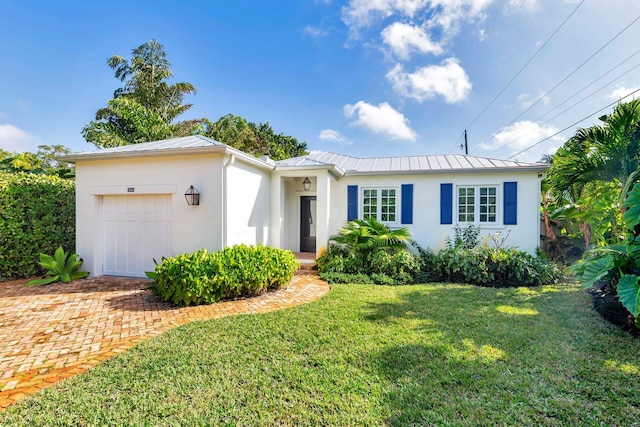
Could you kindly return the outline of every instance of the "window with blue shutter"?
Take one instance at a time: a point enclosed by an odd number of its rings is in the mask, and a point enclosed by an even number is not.
[[[452,224],[453,214],[453,183],[442,183],[440,191],[440,224]]]
[[[350,185],[347,187],[348,193],[348,205],[347,220],[350,221],[357,219],[358,215],[358,185]]]
[[[506,225],[517,225],[517,182],[504,182],[503,186],[504,198],[504,210],[503,223]]]
[[[402,207],[401,216],[401,224],[413,224],[413,184],[403,184],[401,187],[401,203]]]

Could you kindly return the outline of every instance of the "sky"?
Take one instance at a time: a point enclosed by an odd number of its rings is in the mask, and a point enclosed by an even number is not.
[[[335,152],[360,157],[453,153],[465,153],[460,147],[466,128],[470,155],[537,162],[544,153],[552,153],[580,127],[589,127],[614,108],[615,103],[640,87],[640,0],[376,0],[168,1],[0,1],[0,148],[10,151],[37,151],[37,145],[63,145],[76,152],[97,149],[82,138],[81,131],[122,85],[105,62],[114,54],[130,59],[132,50],[153,38],[164,45],[174,74],[171,82],[191,82],[198,92],[184,100],[194,106],[179,119],[206,118],[213,120],[230,113],[257,123],[269,122],[276,132],[294,136],[307,143],[309,149]]]

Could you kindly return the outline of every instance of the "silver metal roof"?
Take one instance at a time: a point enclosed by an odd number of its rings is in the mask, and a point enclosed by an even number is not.
[[[283,169],[297,167],[326,165],[336,167],[348,174],[366,174],[387,173],[457,171],[496,170],[546,170],[548,165],[543,164],[504,160],[458,154],[425,155],[390,157],[360,158],[328,152],[314,151],[308,155],[284,160],[276,162],[276,169]]]
[[[171,150],[195,148],[203,148],[215,146],[224,146],[224,144],[201,135],[195,135],[193,136],[181,137],[158,141],[126,145],[117,147],[74,153],[70,156],[77,157],[100,155],[107,155],[121,153],[128,153],[147,152],[165,150]]]

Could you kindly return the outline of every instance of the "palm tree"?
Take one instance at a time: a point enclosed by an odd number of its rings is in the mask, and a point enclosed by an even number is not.
[[[170,85],[165,81],[173,76],[167,56],[163,46],[154,39],[132,50],[132,58],[130,62],[121,56],[113,56],[106,62],[115,72],[115,77],[125,83],[124,87],[115,90],[113,99],[109,101],[107,107],[98,110],[94,119],[81,131],[85,139],[99,147],[110,147],[145,142],[172,137],[189,135],[203,121],[199,119],[186,121],[174,122],[177,117],[191,108],[192,104],[182,104],[186,95],[196,93],[195,87],[189,83],[177,83]]]
[[[611,115],[601,117],[603,124],[584,129],[580,129],[557,151],[547,179],[553,194],[559,200],[563,199],[577,208],[584,210],[584,198],[592,196],[601,183],[614,183],[619,192],[616,210],[622,212],[625,196],[633,184],[637,181],[640,158],[639,140],[640,136],[640,100],[635,100],[617,106]],[[590,238],[593,224],[585,222],[580,227],[584,234],[586,249],[590,244]],[[614,221],[612,235],[617,234],[619,221]]]
[[[348,222],[344,227],[340,229],[338,235],[332,236],[331,241],[343,245],[357,253],[366,256],[376,250],[380,249],[394,252],[405,249],[412,240],[410,230],[406,227],[392,229],[372,218],[364,220],[357,219]]]

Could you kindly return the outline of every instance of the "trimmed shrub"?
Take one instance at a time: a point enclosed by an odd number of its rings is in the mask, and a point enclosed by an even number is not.
[[[54,176],[25,173],[16,173],[0,172],[0,280],[12,278],[24,278],[44,273],[44,270],[38,263],[40,253],[54,253],[59,246],[70,249],[75,248],[75,182]]]
[[[268,290],[278,289],[289,283],[298,265],[294,255],[291,251],[262,246],[235,245],[211,254],[206,249],[165,259],[157,265],[155,271],[146,274],[154,280],[153,291],[166,301],[179,305],[193,305],[214,303],[220,300],[260,295]]]
[[[448,248],[440,251],[436,256],[432,251],[421,249],[422,269],[424,275],[434,280],[473,284],[482,286],[495,287],[524,286],[534,286],[555,283],[562,277],[562,271],[559,266],[542,258],[538,258],[514,248],[506,248],[492,249],[485,247],[477,247],[473,249],[458,249]]]
[[[366,255],[359,254],[343,246],[332,244],[317,261],[320,277],[330,283],[373,283],[389,285],[400,285],[414,282],[416,276],[420,271],[420,258],[406,250],[390,251],[384,248],[379,248]]]

